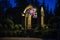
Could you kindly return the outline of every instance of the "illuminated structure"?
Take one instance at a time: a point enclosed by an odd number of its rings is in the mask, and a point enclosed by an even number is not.
[[[28,28],[26,29],[31,29],[31,17],[30,13],[27,12],[28,9],[33,7],[30,5],[26,7],[24,11],[25,15],[25,29]]]
[[[24,11],[25,15],[25,29],[28,28],[26,29],[31,29],[32,25],[31,26],[31,21],[32,17],[31,19],[32,16],[36,18],[36,15],[34,14],[38,14],[36,12],[36,8],[33,8],[32,5],[30,5],[26,7]],[[22,16],[24,16],[23,14]]]
[[[31,29],[32,25],[31,27],[31,16],[32,15],[28,14],[28,18],[27,21],[28,21],[27,25],[27,29]]]
[[[41,8],[41,26],[43,29],[44,25],[44,10],[42,6]]]
[[[24,11],[24,15],[23,13],[22,16],[25,16],[25,29],[28,28],[26,29],[31,29],[32,25],[31,24],[32,17],[35,18],[37,18],[37,11],[36,13],[37,9],[35,8],[34,8],[30,5],[26,7]],[[44,10],[42,5],[41,10],[41,27],[44,28]]]

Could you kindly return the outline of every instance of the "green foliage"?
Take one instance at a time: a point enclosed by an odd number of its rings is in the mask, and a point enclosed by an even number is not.
[[[21,24],[15,24],[15,28],[18,30],[19,29],[20,30],[24,30],[24,29]]]
[[[41,33],[40,36],[46,38],[51,38],[55,36],[56,36],[56,31],[53,29],[43,29],[45,30],[41,30],[40,33]]]
[[[44,24],[44,28],[42,29],[48,29],[48,25]]]
[[[5,21],[7,24],[14,25],[14,23],[11,19],[7,18]]]
[[[8,18],[4,20],[5,25],[4,23],[5,28],[8,28],[8,26],[11,30],[14,29],[14,22],[10,19]]]
[[[39,32],[39,28],[37,26],[34,30],[34,32]]]

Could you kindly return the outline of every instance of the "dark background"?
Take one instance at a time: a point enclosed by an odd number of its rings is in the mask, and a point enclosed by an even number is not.
[[[60,0],[42,0],[44,1],[40,0],[0,0],[0,37],[7,37],[5,36],[9,37],[7,36],[12,37],[12,36],[15,37],[28,37],[26,36],[33,37],[41,37],[46,38],[44,37],[51,38],[59,38],[60,28]],[[29,4],[30,4],[38,9],[37,12],[38,13],[37,16],[38,14],[37,21],[35,18],[35,22],[36,21],[38,22],[32,23],[33,27],[32,25],[33,28],[31,30],[24,30],[24,17],[22,17],[22,14],[24,10]],[[45,24],[46,25],[44,29],[41,28],[40,23],[41,12],[40,11],[42,5],[44,9],[45,18],[44,16],[45,20],[44,18]],[[46,28],[48,25],[48,29]],[[24,32],[26,31],[26,33]],[[33,20],[33,22],[34,22],[34,21]],[[36,25],[35,26],[35,24],[36,24]]]

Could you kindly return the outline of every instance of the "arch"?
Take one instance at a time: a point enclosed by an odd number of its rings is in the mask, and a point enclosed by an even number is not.
[[[33,8],[32,5],[29,5],[25,8],[24,13],[26,13],[26,10],[30,9],[28,8]]]

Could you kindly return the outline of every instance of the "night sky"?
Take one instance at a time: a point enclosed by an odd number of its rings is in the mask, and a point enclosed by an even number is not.
[[[49,7],[49,11],[52,7],[52,10],[54,10],[56,2],[56,0],[45,0],[46,6],[48,3]],[[12,5],[12,7],[15,7],[16,6],[16,2],[15,4],[14,0],[10,0],[10,2]],[[41,3],[44,1],[42,0],[37,0]]]
[[[55,5],[57,1],[58,0],[45,0],[46,6],[48,3],[49,7],[49,11],[52,7],[53,12],[54,11]],[[16,6],[16,2],[15,4],[14,0],[10,0],[10,2],[13,8],[14,7]],[[42,0],[37,0],[41,3],[44,1]],[[2,0],[0,0],[0,1],[1,1]]]
[[[58,1],[55,0],[45,0],[46,6],[48,3],[49,7],[49,11],[52,7],[52,10],[54,10],[56,2]],[[42,0],[37,0],[42,3],[44,1]]]

